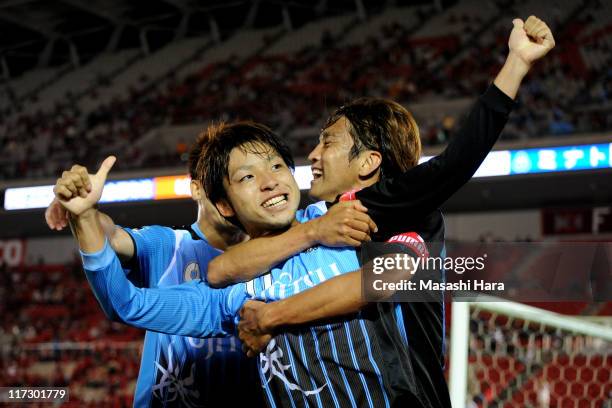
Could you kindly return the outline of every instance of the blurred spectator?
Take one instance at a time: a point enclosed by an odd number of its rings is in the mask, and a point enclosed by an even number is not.
[[[135,143],[151,129],[166,124],[203,123],[212,120],[250,119],[266,123],[287,137],[298,128],[318,128],[330,110],[353,98],[365,95],[388,97],[408,106],[464,98],[473,98],[484,90],[502,64],[506,53],[507,28],[494,25],[489,34],[473,42],[462,44],[459,36],[447,35],[413,38],[407,28],[397,23],[390,23],[371,33],[361,44],[341,45],[329,31],[322,31],[319,47],[309,46],[288,54],[274,55],[257,55],[239,63],[235,55],[207,66],[181,80],[171,75],[167,81],[158,83],[142,74],[130,87],[127,96],[115,99],[86,114],[80,112],[78,99],[69,93],[51,111],[25,114],[15,107],[12,114],[5,114],[0,127],[0,179],[54,177],[65,163],[80,163],[91,167],[108,153],[118,154],[117,169],[126,169],[179,165],[185,158],[186,143],[182,140],[167,150],[144,151]],[[612,69],[605,63],[589,65],[583,59],[595,50],[610,60],[610,30],[589,30],[589,26],[597,24],[596,10],[554,31],[558,40],[582,45],[585,54],[577,47],[557,51],[536,67],[526,80],[519,97],[519,107],[512,116],[501,138],[516,139],[603,131],[612,127]],[[418,116],[424,145],[447,143],[462,116],[454,112],[430,112],[442,120]],[[451,12],[447,19],[450,23],[461,23],[475,32],[486,22],[477,17]],[[288,142],[298,155],[307,155],[302,140],[289,138]],[[113,86],[109,78],[99,78],[99,87]],[[95,88],[87,97],[96,99]]]
[[[0,379],[0,387],[13,386],[70,386],[70,401],[67,406],[130,406],[139,364],[141,331],[108,321],[101,311],[86,282],[80,269],[80,263],[77,258],[78,263],[57,266],[39,265],[35,267],[13,269],[0,265],[0,312],[3,317],[0,327],[0,369],[4,374]]]

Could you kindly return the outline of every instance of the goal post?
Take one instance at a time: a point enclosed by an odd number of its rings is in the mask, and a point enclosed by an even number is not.
[[[594,323],[581,318],[563,315],[523,304],[490,297],[480,297],[478,302],[453,302],[451,321],[449,375],[449,388],[453,408],[476,407],[550,406],[586,408],[603,406],[612,391],[610,372],[612,364],[612,319],[604,319],[608,324]]]

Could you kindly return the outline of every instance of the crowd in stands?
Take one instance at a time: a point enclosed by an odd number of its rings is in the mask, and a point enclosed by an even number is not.
[[[458,37],[450,35],[426,38],[414,38],[407,28],[399,24],[389,24],[358,45],[343,46],[333,42],[329,34],[323,32],[320,45],[307,47],[293,53],[270,56],[260,55],[241,61],[232,57],[209,65],[183,79],[171,78],[158,83],[154,78],[141,77],[126,97],[120,97],[89,112],[80,111],[78,98],[68,94],[52,111],[26,114],[17,105],[4,112],[0,130],[0,179],[54,177],[68,162],[91,165],[107,154],[119,154],[118,168],[136,168],[180,165],[180,149],[158,152],[145,152],[135,144],[147,131],[164,124],[205,123],[212,120],[251,119],[265,123],[287,138],[294,129],[320,127],[330,111],[350,99],[364,95],[388,97],[407,105],[474,97],[484,90],[502,64],[507,50],[507,26],[494,28],[484,36],[485,40],[461,44]],[[612,90],[612,71],[607,63],[594,68],[580,62],[581,54],[574,48],[564,48],[564,42],[580,43],[576,38],[592,21],[585,16],[568,26],[553,27],[559,48],[533,71],[522,88],[518,107],[501,138],[518,139],[564,134],[597,132],[612,128],[612,109],[609,102]],[[433,145],[447,142],[460,122],[462,113],[441,113],[419,119],[423,144]],[[607,39],[610,32],[603,29],[599,35],[589,35],[583,47],[596,48],[612,58]],[[296,156],[306,156],[315,140],[289,140]],[[112,86],[112,82],[101,81],[99,87]],[[96,88],[85,98],[96,98]]]
[[[42,265],[24,268],[10,268],[0,265],[0,360],[0,387],[18,386],[59,387],[69,387],[69,407],[126,407],[131,406],[135,381],[138,373],[142,332],[111,321],[105,318],[89,288],[79,262],[70,265],[50,266]]]

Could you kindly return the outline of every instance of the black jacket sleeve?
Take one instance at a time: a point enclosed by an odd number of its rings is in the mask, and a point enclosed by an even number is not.
[[[391,178],[384,178],[375,184],[358,192],[356,196],[368,209],[368,213],[379,226],[388,229],[384,224],[388,221],[392,226],[400,220],[403,226],[408,222],[416,221],[440,206],[472,177],[494,145],[507,121],[509,113],[515,107],[515,102],[492,84],[483,95],[479,97],[461,128],[451,139],[446,149],[439,155],[411,169],[399,176]]]

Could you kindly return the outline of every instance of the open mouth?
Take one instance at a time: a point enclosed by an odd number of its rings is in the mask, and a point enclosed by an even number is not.
[[[288,199],[288,195],[286,194],[282,194],[277,196],[276,196],[269,199],[265,201],[262,205],[265,208],[272,208],[281,206],[286,203],[287,203]]]
[[[314,180],[316,180],[322,177],[323,173],[324,172],[320,169],[313,168],[311,171],[312,171],[312,175]]]

